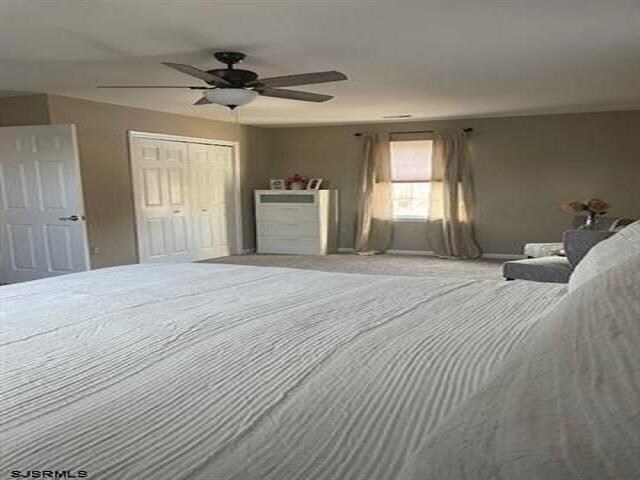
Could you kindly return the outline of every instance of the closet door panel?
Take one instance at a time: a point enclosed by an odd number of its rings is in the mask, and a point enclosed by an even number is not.
[[[194,257],[191,245],[189,191],[189,174],[187,158],[188,148],[187,143],[143,138],[135,138],[133,142],[133,170],[135,186],[135,195],[138,232],[139,259],[141,263],[156,262],[171,262],[192,261]]]
[[[229,255],[228,226],[228,198],[231,191],[232,159],[232,148],[223,146],[191,144],[189,148],[189,155],[191,168],[195,248],[195,255],[198,260]]]
[[[171,219],[171,233],[172,237],[171,241],[172,253],[174,255],[186,255],[190,254],[189,236],[188,232],[189,228],[189,223],[187,215],[174,215]]]
[[[165,219],[149,217],[145,219],[144,227],[146,236],[146,247],[147,245],[146,256],[147,259],[158,259],[165,258],[168,254],[169,247],[167,240],[168,235],[165,226]]]
[[[139,254],[140,262],[170,262],[193,261],[229,255],[229,220],[228,207],[232,205],[233,151],[231,147],[155,139],[135,136],[132,142],[132,167],[134,178]]]

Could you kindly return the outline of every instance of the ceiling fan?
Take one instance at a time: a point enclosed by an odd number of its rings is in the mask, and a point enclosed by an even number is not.
[[[337,71],[330,71],[262,78],[252,71],[234,68],[234,65],[242,61],[247,56],[239,52],[215,52],[214,57],[220,62],[226,64],[227,68],[222,69],[202,70],[189,65],[173,63],[163,63],[164,65],[206,82],[207,86],[101,86],[97,88],[184,88],[203,91],[203,97],[196,101],[194,105],[216,104],[226,106],[232,110],[238,106],[245,105],[253,100],[259,95],[287,99],[314,102],[325,102],[332,99],[332,96],[308,92],[278,88],[273,87],[283,87],[340,81],[348,79],[346,75]]]

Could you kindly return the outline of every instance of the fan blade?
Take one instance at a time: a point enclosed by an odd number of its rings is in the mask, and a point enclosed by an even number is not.
[[[254,83],[262,84],[268,87],[279,87],[303,85],[312,84],[332,82],[346,80],[347,76],[341,72],[335,71],[327,71],[321,72],[309,73],[259,79]]]
[[[263,89],[257,90],[260,95],[279,98],[315,102],[325,102],[332,99],[333,96],[307,92],[283,89],[277,89],[267,88]]]
[[[139,85],[133,86],[110,85],[100,85],[96,88],[162,88],[195,89],[207,89],[211,87],[195,86],[137,86]]]
[[[201,105],[209,104],[213,103],[206,98],[206,97],[202,97],[192,105]]]
[[[227,86],[231,84],[223,78],[189,65],[173,63],[169,63],[163,62],[163,64],[169,67],[191,76],[198,78],[208,83],[217,84]]]

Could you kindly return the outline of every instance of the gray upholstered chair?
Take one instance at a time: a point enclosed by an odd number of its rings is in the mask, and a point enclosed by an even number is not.
[[[603,230],[570,230],[563,233],[563,245],[566,256],[550,256],[511,261],[503,263],[503,275],[505,279],[510,280],[518,279],[541,282],[560,283],[567,283],[572,272],[575,267],[594,245],[614,234],[614,231]]]

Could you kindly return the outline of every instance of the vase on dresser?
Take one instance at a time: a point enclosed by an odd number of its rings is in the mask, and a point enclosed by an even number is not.
[[[255,190],[257,253],[274,254],[323,255],[328,254],[331,225],[330,212],[337,204],[331,198],[329,190]]]

